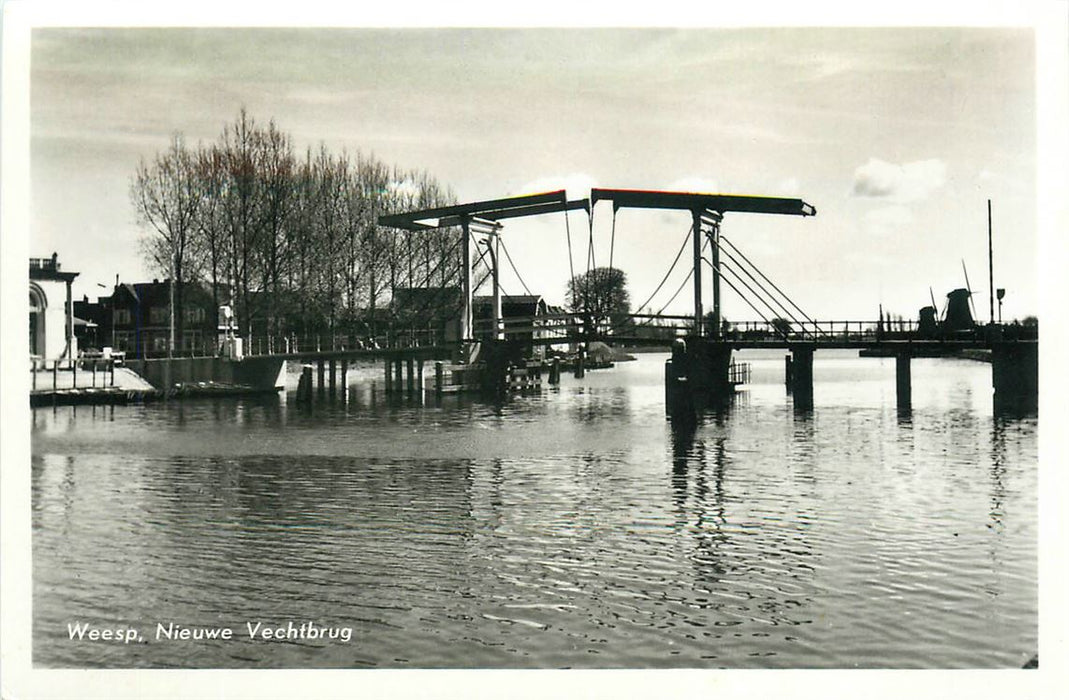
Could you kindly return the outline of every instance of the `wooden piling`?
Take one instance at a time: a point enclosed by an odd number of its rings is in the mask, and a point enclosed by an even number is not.
[[[337,391],[337,363],[335,359],[330,359],[328,368],[329,380],[329,393],[332,397],[336,395]]]
[[[815,348],[810,345],[792,346],[792,377],[793,381],[792,392],[795,406],[799,408],[813,408],[813,359]]]
[[[911,407],[911,358],[909,352],[901,352],[895,355],[896,365],[896,396],[897,404],[899,409],[907,409]]]
[[[324,390],[325,386],[325,364],[323,359],[319,359],[317,362],[317,389],[321,394]]]
[[[348,383],[347,381],[348,359],[341,359],[341,395],[344,401],[347,397]]]
[[[385,392],[388,394],[392,392],[392,383],[391,360],[388,358],[384,358],[384,384]]]
[[[415,387],[414,359],[410,357],[406,359],[406,391],[409,395],[413,394]]]
[[[551,385],[558,385],[560,382],[560,361],[558,357],[555,357],[550,360],[548,383]]]
[[[312,387],[313,381],[311,365],[303,365],[302,372],[298,385],[297,394],[297,401],[303,403],[310,403],[312,399]]]
[[[435,390],[436,396],[440,397],[443,392],[443,386],[444,374],[443,363],[440,361],[435,361]]]

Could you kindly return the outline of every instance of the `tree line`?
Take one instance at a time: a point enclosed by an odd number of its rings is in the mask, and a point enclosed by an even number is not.
[[[460,231],[455,228],[414,232],[378,226],[379,215],[454,204],[456,196],[427,172],[388,165],[370,154],[331,153],[323,143],[298,155],[291,139],[273,123],[259,124],[243,109],[214,142],[190,147],[179,133],[172,137],[169,148],[138,164],[129,192],[139,222],[148,233],[142,240],[142,253],[150,268],[174,280],[171,305],[175,319],[183,318],[183,289],[196,282],[211,290],[214,307],[232,303],[242,334],[374,333],[388,318],[383,312],[397,287],[458,286],[461,272]],[[174,323],[174,343],[182,348],[182,323]]]

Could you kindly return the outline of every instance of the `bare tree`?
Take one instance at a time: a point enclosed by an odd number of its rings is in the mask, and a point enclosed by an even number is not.
[[[144,251],[152,267],[164,273],[170,280],[169,327],[168,353],[173,355],[176,345],[182,346],[182,324],[178,323],[176,328],[175,317],[183,318],[183,288],[187,275],[187,263],[191,258],[192,242],[200,200],[199,180],[193,158],[184,145],[181,135],[176,133],[168,150],[157,155],[150,165],[141,159],[131,185],[131,195],[138,221],[152,230],[156,235],[145,242]]]

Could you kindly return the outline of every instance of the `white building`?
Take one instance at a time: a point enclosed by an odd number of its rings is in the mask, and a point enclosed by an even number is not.
[[[52,258],[29,258],[29,348],[31,358],[52,360],[77,357],[77,341],[74,335],[74,323],[71,285],[78,272],[61,272],[57,254],[53,253]]]

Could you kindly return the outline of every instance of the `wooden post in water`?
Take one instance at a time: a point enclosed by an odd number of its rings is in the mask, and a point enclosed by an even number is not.
[[[333,358],[329,360],[329,393],[332,398],[337,394],[337,369],[336,367],[337,361]]]
[[[550,362],[548,382],[551,385],[559,385],[560,381],[560,361],[558,357],[553,357]]]
[[[796,345],[791,348],[793,356],[792,364],[793,394],[795,408],[813,408],[813,357],[815,349],[812,345]]]
[[[793,377],[792,356],[788,353],[785,357],[785,383],[789,392],[792,388],[793,384]]]
[[[897,406],[899,410],[908,410],[911,406],[911,357],[909,351],[900,351],[895,355],[896,365],[896,394]]]
[[[584,378],[585,374],[586,344],[581,343],[576,358],[576,363],[574,373],[575,378]]]
[[[400,357],[395,360],[395,374],[394,378],[395,382],[395,390],[400,394],[403,390],[403,361]]]
[[[341,395],[343,400],[347,400],[347,393],[348,385],[347,381],[348,359],[344,358],[341,361]]]
[[[58,368],[59,360],[55,360],[53,367],[53,390],[56,391],[58,384]]]
[[[312,387],[313,381],[311,365],[302,365],[302,373],[298,383],[297,396],[297,401],[301,403],[310,403],[312,399]]]
[[[317,388],[318,392],[323,393],[325,386],[325,364],[323,359],[317,359]]]
[[[406,361],[406,375],[407,385],[406,390],[408,395],[412,395],[414,391],[415,387],[414,364],[414,359],[410,356]]]
[[[77,360],[72,358],[70,361],[70,364],[72,372],[72,387],[77,389]]]
[[[437,397],[441,396],[443,392],[443,384],[444,376],[443,363],[440,361],[435,361],[435,392]]]
[[[424,361],[422,358],[418,360],[417,367],[417,382],[419,394],[422,396],[423,391],[424,387]]]
[[[36,359],[31,359],[31,372],[32,390],[36,390],[37,386],[37,364]]]
[[[391,393],[392,389],[391,383],[392,385],[391,362],[388,357],[384,359],[384,387],[387,394]]]

